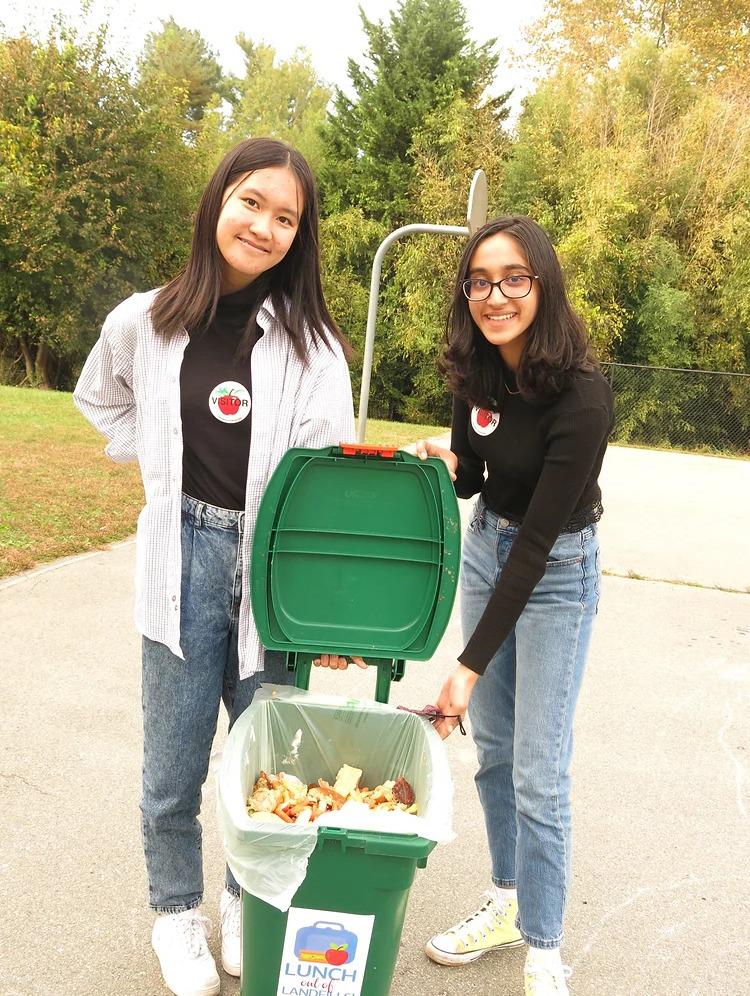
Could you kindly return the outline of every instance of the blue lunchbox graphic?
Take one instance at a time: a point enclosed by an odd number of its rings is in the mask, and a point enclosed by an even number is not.
[[[354,959],[357,947],[357,936],[339,923],[323,921],[317,921],[311,926],[302,927],[297,933],[294,948],[295,955],[300,961],[307,962],[325,963],[337,966],[346,964]]]

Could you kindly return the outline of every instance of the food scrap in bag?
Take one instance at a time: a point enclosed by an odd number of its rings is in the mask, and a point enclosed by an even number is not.
[[[386,781],[372,790],[358,785],[363,771],[345,764],[339,770],[333,786],[322,778],[316,783],[307,785],[295,776],[284,772],[273,775],[261,772],[247,801],[247,810],[253,820],[299,825],[312,822],[327,812],[337,810],[350,800],[368,805],[370,809],[384,811],[402,811],[411,814],[417,813],[414,791],[408,781],[403,776],[394,781]]]

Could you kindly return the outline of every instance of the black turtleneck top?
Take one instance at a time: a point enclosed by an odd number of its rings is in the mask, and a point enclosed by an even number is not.
[[[180,379],[183,450],[183,492],[197,499],[219,507],[237,510],[244,510],[252,420],[252,391],[250,355],[241,361],[235,356],[248,324],[249,316],[255,309],[259,292],[251,283],[246,289],[220,297],[215,318],[205,331],[191,335],[183,357]],[[251,330],[250,350],[263,333],[256,321]]]

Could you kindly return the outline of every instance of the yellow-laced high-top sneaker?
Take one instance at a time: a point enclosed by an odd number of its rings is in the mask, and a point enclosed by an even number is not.
[[[489,892],[484,895],[485,900],[479,909],[445,932],[432,937],[425,947],[426,954],[434,961],[442,965],[457,966],[474,961],[489,951],[513,948],[525,944],[515,924],[518,908],[517,900],[507,898],[503,903]]]

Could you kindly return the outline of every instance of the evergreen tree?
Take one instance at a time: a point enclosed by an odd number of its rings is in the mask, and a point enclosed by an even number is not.
[[[411,216],[410,196],[414,179],[413,138],[432,113],[460,96],[475,102],[491,82],[499,58],[492,52],[493,40],[479,47],[469,39],[465,12],[459,0],[401,0],[388,25],[372,22],[361,12],[363,26],[368,42],[365,66],[349,59],[348,72],[356,96],[351,100],[339,89],[335,96],[335,108],[323,135],[327,154],[320,176],[328,212],[356,206],[368,216],[394,227]],[[501,117],[503,97],[487,103]]]
[[[143,53],[139,61],[139,74],[142,81],[156,89],[161,89],[167,101],[174,100],[176,90],[180,102],[185,104],[186,131],[193,133],[204,115],[208,106],[218,98],[232,96],[232,81],[224,80],[223,74],[216,57],[198,31],[182,27],[171,17],[163,22],[161,30],[148,35],[145,41]]]

